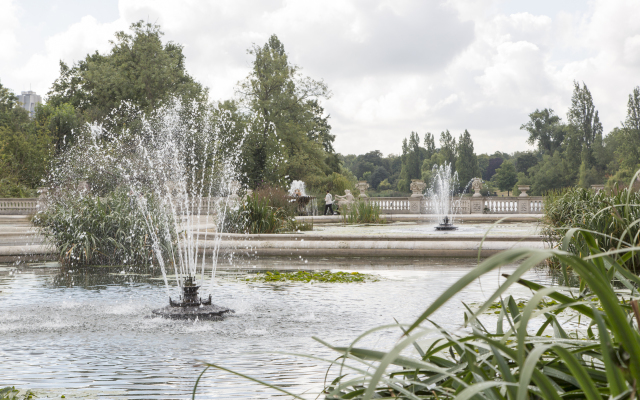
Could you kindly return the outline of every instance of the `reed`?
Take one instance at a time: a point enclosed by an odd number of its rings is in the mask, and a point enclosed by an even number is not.
[[[346,212],[342,216],[343,223],[348,224],[378,223],[382,223],[383,221],[380,217],[381,212],[380,205],[376,203],[358,200],[351,204]]]
[[[172,215],[162,209],[152,196],[145,197],[146,209],[151,211],[147,213],[141,213],[135,199],[123,191],[115,191],[102,198],[90,195],[69,197],[53,203],[44,211],[39,213],[33,218],[33,222],[43,236],[57,249],[59,261],[64,265],[82,266],[87,265],[134,265],[143,266],[153,264],[155,260],[151,231],[158,238],[159,248],[165,261],[172,259],[171,254],[176,251],[177,235]]]

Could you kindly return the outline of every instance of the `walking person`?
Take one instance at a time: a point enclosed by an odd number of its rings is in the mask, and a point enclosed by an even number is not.
[[[332,215],[334,214],[332,206],[333,202],[333,200],[332,196],[329,191],[329,190],[326,191],[325,202],[324,215],[326,215],[328,210],[330,211],[330,215]]]

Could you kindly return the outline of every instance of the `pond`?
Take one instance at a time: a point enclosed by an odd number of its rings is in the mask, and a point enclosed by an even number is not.
[[[443,291],[475,265],[475,260],[401,259],[342,259],[276,260],[265,259],[247,263],[239,270],[232,266],[221,266],[212,290],[214,303],[232,308],[237,312],[223,321],[175,321],[152,317],[151,310],[167,305],[168,293],[161,276],[134,272],[120,267],[99,267],[68,271],[55,263],[35,264],[17,267],[0,264],[0,361],[3,370],[0,384],[32,389],[39,397],[156,399],[190,398],[195,380],[204,368],[198,362],[207,361],[277,384],[311,399],[316,397],[323,385],[327,364],[306,358],[275,353],[303,353],[335,360],[336,355],[311,338],[316,336],[332,344],[346,345],[369,328],[395,322],[410,323]],[[241,281],[248,272],[270,269],[326,269],[357,270],[378,275],[379,281],[353,284],[330,284],[296,283],[274,284]],[[226,372],[211,369],[205,373],[199,386],[197,398],[217,399],[284,398],[279,393]],[[461,300],[471,304],[483,301],[503,279],[498,275],[516,267],[511,266],[484,276],[440,310],[433,318],[447,328],[456,329],[463,321]],[[393,330],[368,337],[361,345],[387,349],[400,337],[400,330]],[[548,273],[541,269],[529,272],[527,278],[541,282],[552,282]],[[170,295],[177,297],[177,289],[171,288]],[[516,288],[525,297],[529,292]]]

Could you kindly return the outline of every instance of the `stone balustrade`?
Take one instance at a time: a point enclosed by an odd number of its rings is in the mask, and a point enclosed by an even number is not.
[[[33,215],[37,213],[38,209],[38,198],[0,198],[0,215]]]
[[[544,197],[540,196],[530,196],[518,197],[514,196],[504,197],[495,197],[463,197],[452,200],[451,209],[454,214],[543,214]],[[362,200],[380,205],[381,213],[386,214],[435,214],[435,209],[434,205],[430,198],[408,197],[369,197]]]

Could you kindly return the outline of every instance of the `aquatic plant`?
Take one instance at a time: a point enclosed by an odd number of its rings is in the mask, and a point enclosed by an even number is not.
[[[272,206],[269,196],[262,196],[255,193],[242,199],[237,209],[229,208],[228,210],[224,228],[226,232],[253,234],[266,234],[290,232],[309,230],[313,230],[313,223],[299,222],[292,216],[291,210],[288,206],[284,207],[280,207]]]
[[[597,193],[593,190],[575,187],[551,192],[545,197],[545,212],[543,233],[548,243],[558,247],[568,230],[578,228],[597,234],[596,240],[600,250],[605,251],[611,249],[626,249],[640,243],[640,192],[626,188],[609,193],[602,190]],[[629,267],[634,269],[640,267],[640,254],[633,251],[624,252],[624,260],[620,254],[617,258],[618,262],[625,263]],[[585,254],[587,244],[581,236],[572,236],[567,249],[575,254]],[[638,171],[631,182],[634,182],[640,171]]]
[[[34,394],[31,390],[27,390],[22,394],[20,394],[20,390],[17,389],[13,386],[9,386],[0,389],[0,400],[24,400],[33,399]]]
[[[159,250],[165,260],[172,260],[171,255],[176,251],[177,233],[173,228],[175,224],[172,214],[165,212],[155,198],[149,194],[144,199],[148,210],[152,210],[148,220],[135,203],[141,200],[121,190],[117,190],[103,197],[87,195],[78,197],[68,196],[53,203],[45,210],[34,217],[33,222],[40,232],[58,250],[58,260],[64,265],[82,266],[87,265],[136,265],[143,266],[157,263],[157,258],[153,247],[157,245]],[[157,241],[152,240],[151,235],[156,235]]]
[[[323,390],[325,399],[361,399],[386,398],[409,399],[490,399],[502,400],[584,398],[592,400],[635,398],[638,394],[640,378],[640,308],[638,304],[640,279],[617,260],[618,255],[638,251],[640,247],[602,252],[594,235],[583,230],[575,230],[564,235],[560,249],[510,249],[488,258],[455,283],[441,295],[411,324],[395,324],[374,328],[362,334],[348,346],[336,346],[314,338],[337,353],[338,359],[334,360],[308,355],[311,359],[325,361],[330,366],[327,375],[337,376]],[[475,280],[488,272],[513,263],[519,265],[483,303],[475,309],[465,305],[463,329],[448,331],[430,320],[433,314]],[[557,258],[565,275],[571,270],[581,278],[579,289],[548,287],[523,279],[523,274],[551,257]],[[377,332],[390,329],[402,330],[398,342],[388,351],[359,347],[359,342]],[[505,292],[515,284],[529,288],[534,294],[520,305]],[[571,240],[584,240],[588,252],[577,255],[567,250]],[[485,326],[487,310],[493,314],[497,309],[499,313],[494,330]],[[249,378],[298,399],[302,398],[279,386]],[[214,363],[209,363],[206,368],[216,368],[244,376]]]
[[[342,214],[342,219],[343,223],[350,224],[375,223],[383,223],[384,221],[380,218],[381,210],[379,203],[357,200],[350,205],[346,212]]]
[[[376,281],[377,279],[371,275],[357,272],[347,272],[339,271],[335,272],[327,271],[302,271],[290,272],[268,271],[263,274],[258,274],[250,278],[246,278],[245,281],[250,282],[312,282],[347,283],[371,281]]]

